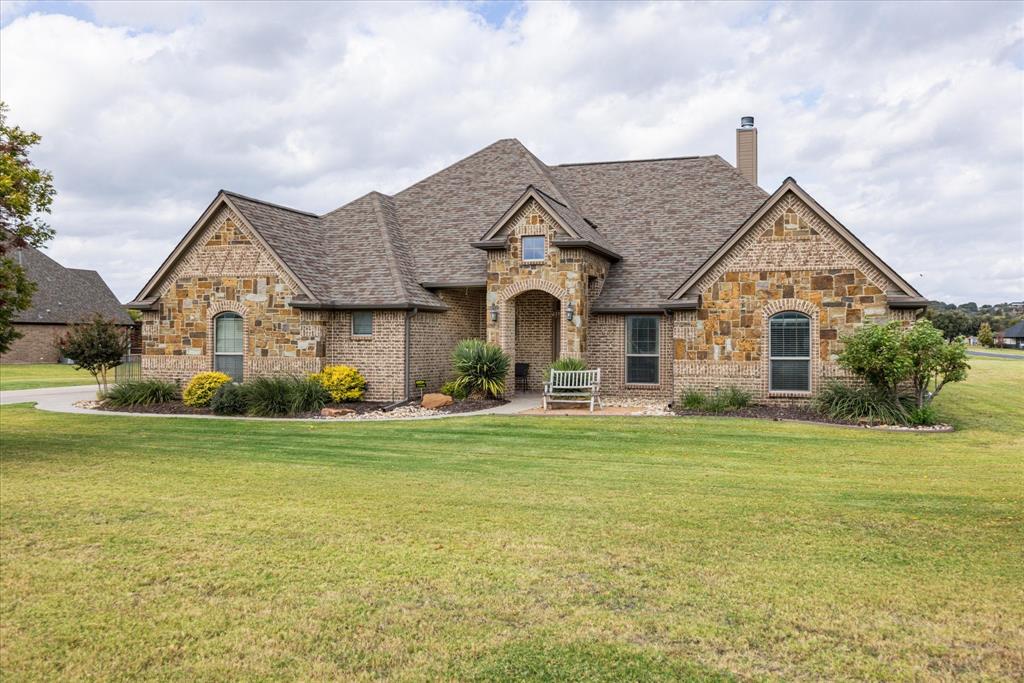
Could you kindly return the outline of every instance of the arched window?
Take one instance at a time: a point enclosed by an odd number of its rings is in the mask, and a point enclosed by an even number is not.
[[[214,370],[230,375],[235,382],[241,382],[243,378],[243,318],[235,312],[226,312],[214,317]]]
[[[771,317],[769,321],[769,349],[770,369],[769,390],[781,392],[789,391],[800,392],[810,392],[810,320],[808,316],[794,311],[786,311]]]

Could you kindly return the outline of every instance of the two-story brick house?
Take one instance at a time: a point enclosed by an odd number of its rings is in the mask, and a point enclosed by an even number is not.
[[[543,369],[557,356],[577,356],[602,369],[605,393],[672,400],[684,389],[737,385],[751,390],[760,400],[791,400],[809,397],[826,378],[843,376],[835,360],[841,337],[866,322],[916,318],[927,302],[790,178],[770,195],[757,186],[756,130],[751,119],[737,130],[737,168],[717,156],[547,166],[514,138],[495,143],[392,196],[373,192],[320,217],[222,190],[130,306],[143,312],[144,374],[183,380],[200,371],[218,367],[241,379],[263,374],[302,374],[337,362],[357,366],[368,378],[370,399],[399,399],[410,394],[417,379],[435,390],[450,374],[450,352],[458,340],[476,337],[501,345],[516,362],[529,364],[529,387],[538,389]]]

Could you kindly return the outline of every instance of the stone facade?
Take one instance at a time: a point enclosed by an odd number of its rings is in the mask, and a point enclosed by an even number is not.
[[[0,356],[0,363],[57,363],[61,357],[57,342],[58,338],[67,332],[67,326],[59,324],[14,324],[15,330],[23,335],[19,338],[14,340],[8,352]]]
[[[516,297],[533,290],[547,293],[559,301],[563,313],[571,303],[575,311],[572,322],[561,314],[558,334],[559,356],[584,357],[587,347],[590,302],[608,274],[609,261],[586,249],[576,248],[562,249],[553,245],[553,240],[566,236],[556,221],[536,202],[531,200],[520,209],[496,236],[507,238],[507,248],[488,252],[487,307],[497,306],[498,318],[495,322],[487,315],[487,340],[501,346],[516,362]],[[528,261],[522,258],[522,238],[528,236],[545,236],[545,255],[542,261]]]
[[[787,195],[695,285],[701,296],[698,310],[677,312],[673,321],[673,357],[675,368],[675,396],[688,389],[708,391],[727,386],[740,386],[762,401],[806,399],[807,393],[769,392],[768,320],[777,313],[794,310],[809,316],[811,323],[811,393],[817,390],[825,379],[846,377],[835,360],[842,348],[842,337],[853,333],[864,322],[884,322],[891,318],[912,320],[915,315],[889,311],[886,293],[896,286],[794,195]]]

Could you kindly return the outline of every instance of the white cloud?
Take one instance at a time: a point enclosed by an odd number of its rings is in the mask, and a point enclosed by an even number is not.
[[[118,3],[75,5],[64,13],[33,13],[33,5],[4,3],[0,48],[0,94],[11,106],[11,119],[45,136],[35,159],[55,172],[59,193],[52,222],[59,233],[51,252],[70,266],[97,268],[122,298],[133,296],[221,186],[314,211],[327,211],[373,188],[391,193],[500,137],[518,136],[547,163],[710,153],[733,159],[734,127],[742,113],[758,116],[762,185],[769,190],[791,174],[878,253],[932,298],[989,301],[1024,298],[1024,23],[1016,4],[807,3],[795,4],[531,4],[504,17],[481,16],[489,6],[477,4],[189,3]]]

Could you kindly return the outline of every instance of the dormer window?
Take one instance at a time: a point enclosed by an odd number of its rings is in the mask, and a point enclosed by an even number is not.
[[[524,261],[543,261],[545,257],[545,236],[526,236],[522,238],[522,252]]]

